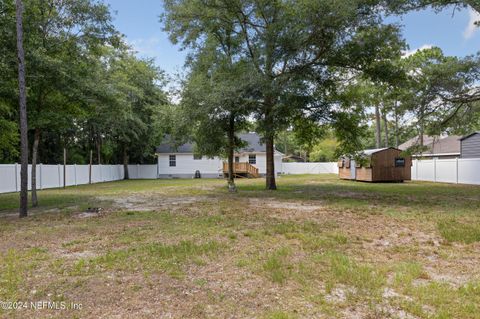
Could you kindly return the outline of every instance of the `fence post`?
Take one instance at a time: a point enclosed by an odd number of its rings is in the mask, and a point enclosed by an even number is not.
[[[66,148],[63,149],[64,153],[63,151],[64,156],[63,169],[63,188],[67,187],[66,186],[66,157],[67,157]]]
[[[456,158],[456,184],[458,184],[459,180],[459,160],[457,156]]]
[[[17,193],[19,191],[18,186],[18,163],[15,163],[14,170],[15,168],[15,189]]]
[[[415,159],[415,180],[418,180],[418,166],[419,164],[418,159]]]
[[[77,185],[77,164],[74,164],[74,183],[76,187]]]
[[[136,179],[140,179],[140,166],[141,165],[137,164],[137,174]]]
[[[43,189],[42,174],[42,168],[43,164],[41,162],[38,167],[39,169],[39,175],[38,173],[39,177],[39,189],[41,190]]]
[[[100,182],[103,182],[104,181],[103,178],[102,166],[103,165],[99,164],[100,176]]]
[[[436,166],[437,159],[435,158],[433,158],[434,170],[434,182],[438,181],[437,180],[437,164]]]
[[[89,184],[93,183],[92,182],[92,159],[93,153],[91,149],[90,151],[90,155],[89,170]]]
[[[61,187],[61,165],[59,164],[57,164],[58,176],[58,187]]]

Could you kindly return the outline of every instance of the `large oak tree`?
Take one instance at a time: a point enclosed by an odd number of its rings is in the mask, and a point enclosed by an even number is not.
[[[335,77],[338,69],[350,69],[364,72],[376,76],[381,76],[385,69],[377,62],[386,58],[391,52],[390,47],[399,47],[398,30],[393,26],[381,24],[381,11],[380,2],[359,0],[352,1],[292,0],[261,1],[255,0],[166,0],[165,4],[164,25],[174,43],[182,42],[185,47],[195,48],[201,45],[208,36],[227,26],[242,39],[237,44],[255,70],[261,94],[254,112],[266,145],[267,162],[266,189],[276,189],[275,172],[273,159],[275,138],[279,129],[287,127],[304,109],[316,105],[324,108],[326,103],[317,103],[312,99],[323,97],[317,91],[324,92],[323,85]]]

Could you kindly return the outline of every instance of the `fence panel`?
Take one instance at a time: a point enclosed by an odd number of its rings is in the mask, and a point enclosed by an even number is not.
[[[17,178],[16,169],[20,170],[19,164],[17,169],[15,164],[9,164],[5,165],[0,165],[0,193],[13,192],[17,191],[17,182],[19,187],[20,180],[18,179]]]
[[[128,167],[129,173],[129,177],[133,179],[153,179],[157,178],[157,165],[129,165]]]
[[[480,158],[473,158],[471,159],[459,159],[458,174],[458,182],[466,184],[475,184],[480,185]]]
[[[77,185],[88,184],[89,182],[89,165],[76,165],[77,181]]]
[[[42,189],[46,188],[50,188],[59,187],[61,186],[62,181],[59,175],[59,171],[60,167],[59,165],[38,165],[41,166],[41,179]]]
[[[480,184],[480,158],[468,159],[463,159],[458,159],[415,160],[414,159],[412,169],[412,179],[416,180],[466,184]]]
[[[434,163],[433,160],[421,160],[423,161],[418,161],[417,164],[416,179],[424,181],[434,181],[435,177]]]
[[[333,162],[328,162],[322,163],[318,162],[316,163],[288,163],[282,163],[281,170],[282,174],[327,174],[332,173],[337,174],[338,170],[337,163]]]
[[[436,181],[438,182],[455,183],[457,182],[457,165],[457,160],[455,159],[446,159],[444,160],[436,160],[435,166],[436,170],[435,177],[436,175]]]

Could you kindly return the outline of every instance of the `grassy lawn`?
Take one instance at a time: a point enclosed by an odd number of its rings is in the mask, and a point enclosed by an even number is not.
[[[0,317],[13,318],[342,318],[480,318],[480,187],[474,186],[410,182],[399,184],[373,184],[338,180],[335,175],[282,177],[278,179],[279,191],[264,191],[264,179],[238,181],[238,194],[228,194],[223,180],[158,180],[124,181],[39,191],[40,208],[31,210],[31,217],[20,220],[16,217],[18,194],[0,194],[0,301],[54,301],[81,304],[83,308],[62,310],[42,309],[0,310]],[[100,213],[86,213],[88,207],[102,207]]]

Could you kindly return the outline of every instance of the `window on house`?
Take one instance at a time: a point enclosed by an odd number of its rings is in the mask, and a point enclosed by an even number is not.
[[[236,156],[235,157],[235,163],[239,163],[240,161],[240,157]]]
[[[201,160],[202,159],[202,155],[196,154],[194,154],[193,157],[194,160]]]
[[[256,156],[255,154],[253,155],[249,155],[249,163],[252,164],[256,164]]]
[[[169,155],[169,166],[171,167],[175,167],[176,165],[176,155]]]

